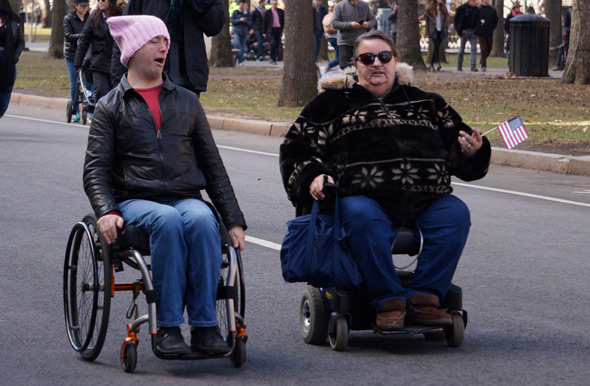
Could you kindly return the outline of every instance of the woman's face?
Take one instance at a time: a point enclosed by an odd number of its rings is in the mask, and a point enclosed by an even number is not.
[[[382,63],[377,55],[382,52],[391,52],[391,48],[388,43],[380,39],[363,40],[358,47],[358,56],[369,53],[375,55],[375,60],[370,64],[364,64],[356,57],[354,63],[359,84],[375,94],[381,96],[388,92],[392,87],[395,81],[396,66],[398,58],[394,56],[388,63]]]
[[[110,8],[110,0],[99,0],[99,6],[100,10],[106,10]]]

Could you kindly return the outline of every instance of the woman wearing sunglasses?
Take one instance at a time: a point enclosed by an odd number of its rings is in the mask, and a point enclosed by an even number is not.
[[[469,210],[463,202],[451,194],[451,174],[467,181],[481,178],[486,174],[491,154],[490,144],[477,129],[471,129],[440,95],[423,91],[409,84],[413,76],[411,67],[398,61],[396,50],[390,38],[380,31],[371,31],[360,36],[353,47],[355,74],[334,73],[323,77],[319,84],[325,91],[308,104],[288,132],[280,150],[280,168],[289,199],[305,212],[311,208],[313,200],[323,200],[324,175],[338,186],[340,216],[351,251],[365,280],[369,298],[377,313],[376,324],[382,330],[393,330],[402,328],[406,320],[423,325],[452,325],[450,315],[437,308],[445,296],[466,241],[470,225]],[[409,287],[402,288],[392,260],[391,247],[396,235],[394,226],[411,223],[419,228],[425,239],[413,280]]]

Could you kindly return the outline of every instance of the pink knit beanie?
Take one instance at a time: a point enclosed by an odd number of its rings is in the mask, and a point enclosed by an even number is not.
[[[136,15],[132,16],[125,16],[111,17],[107,19],[110,29],[111,34],[117,43],[121,52],[121,56],[120,60],[123,65],[127,66],[129,61],[138,50],[150,40],[158,36],[164,36],[167,40],[167,46],[169,49],[170,41],[170,37],[166,26],[162,20],[154,16],[146,15]]]

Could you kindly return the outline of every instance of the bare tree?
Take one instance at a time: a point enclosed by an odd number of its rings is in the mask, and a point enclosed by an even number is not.
[[[415,0],[398,0],[397,36],[396,43],[400,61],[410,64],[417,70],[426,70],[421,53],[420,46],[420,39],[418,19],[418,2]]]
[[[230,67],[234,66],[234,60],[231,48],[231,39],[229,25],[229,21],[217,35],[213,36],[211,44],[211,50],[209,64],[212,67]],[[222,0],[226,13],[226,20],[229,20],[229,0]]]
[[[314,62],[313,45],[313,20],[312,9],[309,5],[309,0],[285,0],[285,27],[284,32],[285,36],[284,67],[282,83],[278,102],[278,106],[285,106],[292,107],[303,106],[317,95],[317,68]]]
[[[43,13],[44,17],[42,21],[42,28],[51,28],[52,26],[51,21],[52,23],[51,12],[51,5],[49,0],[44,0],[44,6]]]
[[[590,20],[590,0],[573,0],[572,5],[572,17],[570,37],[570,45],[567,58],[567,63],[562,78],[562,82],[568,84],[590,84],[590,30],[587,25],[582,25]]]
[[[59,59],[63,58],[64,35],[63,26],[63,20],[65,16],[66,12],[66,2],[59,0],[54,1],[54,2],[52,11],[50,15],[51,19],[51,25],[53,25],[51,30],[50,45],[47,53],[47,57],[52,58]]]
[[[504,0],[495,0],[495,7],[498,18],[498,23],[494,31],[493,36],[493,46],[491,51],[490,56],[495,57],[505,57],[504,50]]]
[[[550,46],[553,47],[559,46],[562,42],[561,21],[561,16],[562,0],[545,0],[545,8],[546,16],[550,21]],[[549,55],[549,63],[555,63],[557,58],[557,51],[553,50],[550,50]]]

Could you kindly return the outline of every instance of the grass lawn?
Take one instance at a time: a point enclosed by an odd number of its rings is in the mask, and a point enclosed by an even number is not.
[[[491,76],[467,71],[461,74],[446,71],[438,72],[415,72],[415,85],[423,89],[441,94],[461,115],[467,123],[484,131],[492,129],[505,120],[520,114],[527,127],[531,140],[540,143],[584,143],[590,152],[590,86],[572,85],[561,85],[560,79],[546,78],[510,77],[506,75]],[[276,106],[283,72],[277,67],[242,67],[237,68],[211,68],[207,93],[202,93],[202,102],[208,113],[273,121],[294,121],[302,108],[280,108]],[[42,53],[24,52],[18,65],[18,76],[15,86],[15,92],[58,97],[69,97],[69,82],[65,60],[46,59]],[[506,66],[506,58],[491,58],[487,67]],[[456,55],[448,55],[449,67],[456,66]],[[492,140],[500,141],[496,130],[487,135]]]
[[[31,34],[32,42],[49,42],[51,35],[51,28],[42,28],[32,27],[28,24],[25,24],[25,42],[29,42],[29,31]]]

